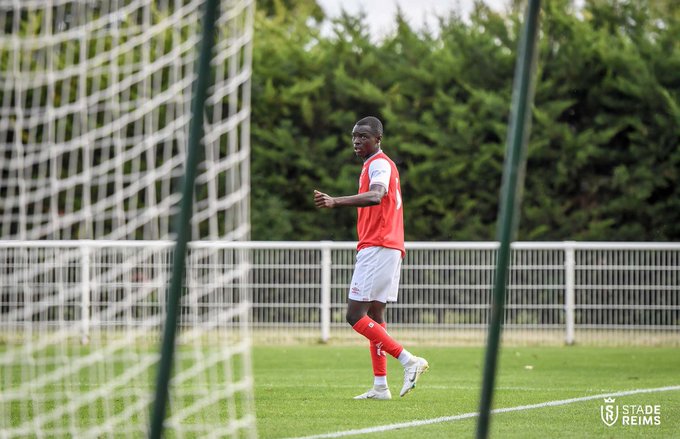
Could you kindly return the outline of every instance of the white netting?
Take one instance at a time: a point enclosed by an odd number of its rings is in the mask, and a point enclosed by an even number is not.
[[[201,0],[75,0],[0,1],[0,147],[3,155],[0,167],[2,173],[0,237],[7,239],[165,239],[172,230],[171,218],[179,201],[177,188],[183,174],[195,62],[201,27]],[[248,236],[249,156],[249,96],[253,0],[222,0],[217,47],[213,61],[214,83],[206,111],[205,160],[199,170],[193,228],[193,239],[243,239]]]
[[[129,241],[6,241],[0,248],[0,258],[5,262],[0,269],[0,431],[0,437],[143,437],[147,431],[158,363],[159,330],[165,318],[166,293],[170,276],[173,242]],[[166,421],[166,437],[251,437],[256,434],[252,388],[253,382],[250,356],[249,305],[244,293],[248,267],[242,249],[212,247],[209,243],[194,243],[189,250],[185,293],[181,302],[177,349],[170,391],[169,417]]]
[[[0,0],[0,238],[7,240],[0,250],[0,395],[0,437],[144,437],[148,429],[160,340],[173,245],[147,241],[171,237],[185,159],[195,67],[202,27],[203,0]],[[202,247],[190,251],[166,429],[166,437],[251,437],[255,435],[246,280],[249,266],[244,252]],[[254,0],[221,0],[206,113],[203,160],[199,167],[192,227],[192,239],[248,240],[250,73]],[[13,244],[26,239],[44,240],[36,248]],[[220,266],[220,276],[208,275],[206,268]],[[56,240],[93,239],[73,245]],[[109,240],[138,240],[120,244]]]

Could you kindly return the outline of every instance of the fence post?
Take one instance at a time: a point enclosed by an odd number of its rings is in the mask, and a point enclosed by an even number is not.
[[[330,339],[330,317],[331,295],[331,266],[332,262],[331,249],[329,245],[330,241],[322,241],[321,256],[321,341],[325,343]]]
[[[565,248],[565,313],[566,327],[565,342],[568,346],[574,344],[575,340],[575,256],[574,241],[567,241]]]
[[[81,267],[81,343],[86,346],[89,342],[90,318],[90,255],[91,251],[89,242],[83,240],[80,245]]]

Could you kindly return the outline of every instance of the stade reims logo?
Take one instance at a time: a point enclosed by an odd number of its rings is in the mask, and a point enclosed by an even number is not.
[[[615,399],[613,398],[604,398],[604,404],[600,406],[601,417],[602,421],[608,426],[610,427],[615,424],[618,419],[619,413],[619,409],[618,405],[614,405]]]

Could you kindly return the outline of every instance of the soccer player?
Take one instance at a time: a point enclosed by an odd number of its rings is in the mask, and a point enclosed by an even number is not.
[[[403,223],[403,210],[398,170],[393,162],[381,149],[383,126],[378,118],[370,116],[357,121],[352,132],[352,141],[355,154],[364,161],[359,180],[359,190],[356,195],[333,197],[315,190],[314,195],[315,204],[317,208],[358,207],[357,231],[359,240],[354,270],[349,292],[346,319],[353,329],[370,341],[370,351],[374,375],[374,384],[372,389],[354,399],[391,399],[391,393],[388,386],[386,368],[387,362],[386,353],[398,359],[404,368],[404,382],[399,396],[404,396],[414,388],[418,379],[429,367],[427,360],[411,354],[387,333],[384,315],[386,304],[397,300],[402,260],[405,254]]]

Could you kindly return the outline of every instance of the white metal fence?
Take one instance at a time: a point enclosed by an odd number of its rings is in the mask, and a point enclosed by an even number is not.
[[[523,344],[680,345],[680,243],[521,242],[513,244],[506,304],[504,338],[506,343]],[[139,325],[163,314],[173,248],[171,241],[0,241],[0,340],[4,337],[21,337],[67,325],[86,340],[95,325],[98,330]],[[200,288],[201,294],[186,294],[185,300],[201,301],[182,308],[181,325],[186,329],[214,318],[217,310],[236,301],[249,301],[251,334],[256,342],[336,341],[357,339],[344,320],[346,293],[354,265],[355,243],[347,242],[201,242],[190,243],[186,285],[188,291]],[[387,319],[390,332],[406,343],[484,344],[493,284],[497,242],[454,242],[440,243],[410,242],[403,265],[399,302],[388,306]]]

